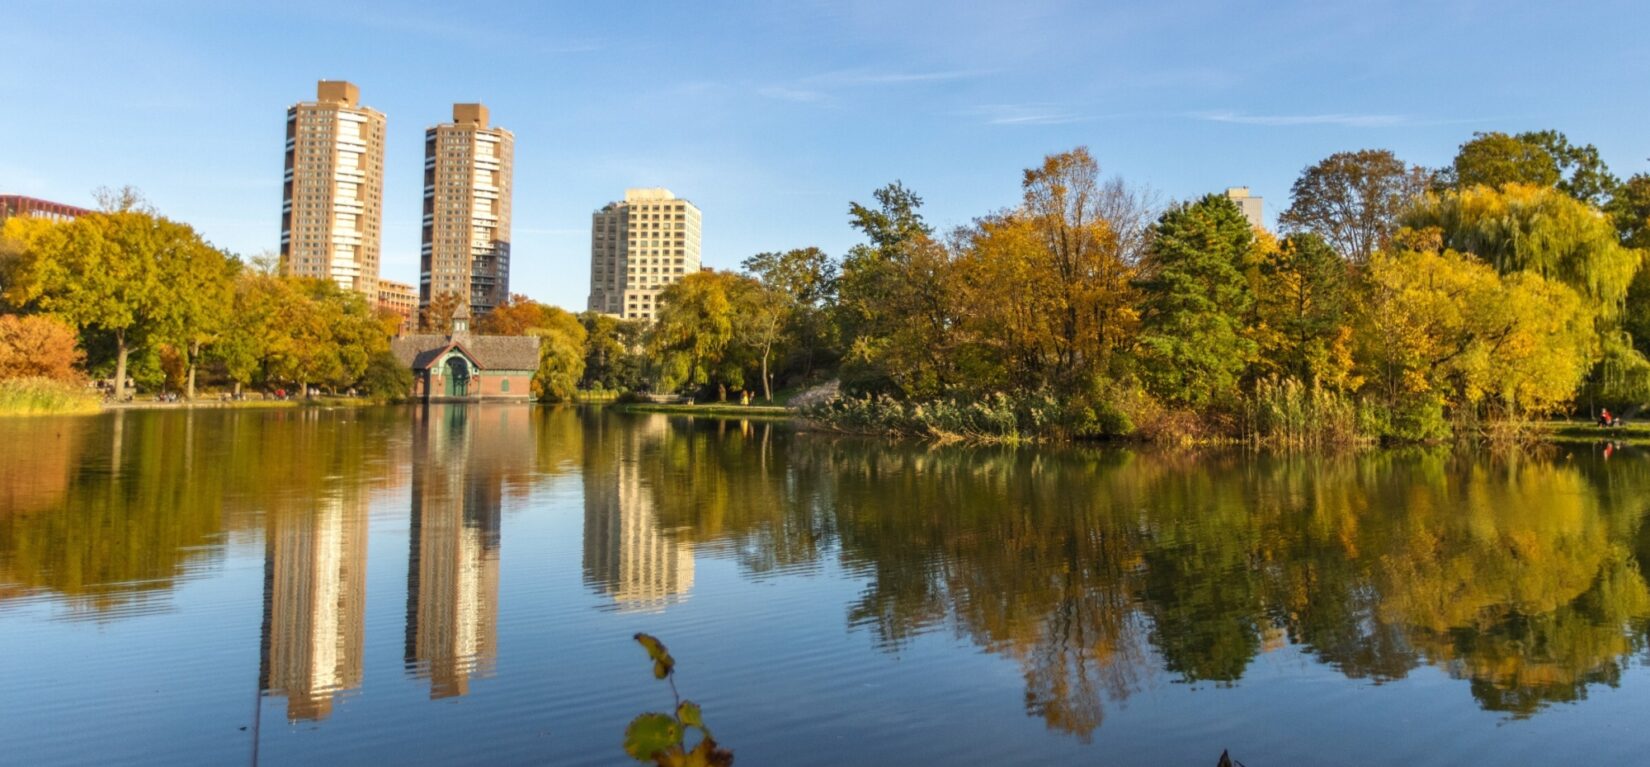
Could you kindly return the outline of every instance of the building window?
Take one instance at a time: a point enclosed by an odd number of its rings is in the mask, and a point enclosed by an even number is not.
[[[510,381],[508,377],[501,378],[501,393],[508,393],[510,390]]]

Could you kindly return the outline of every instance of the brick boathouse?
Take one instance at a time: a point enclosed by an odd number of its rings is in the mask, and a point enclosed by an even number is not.
[[[423,334],[399,336],[391,341],[391,350],[400,361],[411,369],[414,377],[413,399],[426,402],[447,401],[471,401],[528,400],[532,398],[531,381],[539,365],[539,338],[532,336],[506,336],[474,335],[468,332],[466,319],[455,319],[449,335]]]

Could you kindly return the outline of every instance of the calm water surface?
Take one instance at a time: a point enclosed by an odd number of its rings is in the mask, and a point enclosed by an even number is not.
[[[673,648],[680,685],[743,765],[1062,764],[1212,764],[1224,747],[1249,764],[1637,764],[1649,746],[1650,454],[1582,447],[1508,456],[1417,450],[1323,457],[920,448],[795,435],[783,425],[501,405],[418,409],[154,412],[0,421],[0,764],[626,764],[618,742],[631,715],[670,704],[630,634],[649,630]]]

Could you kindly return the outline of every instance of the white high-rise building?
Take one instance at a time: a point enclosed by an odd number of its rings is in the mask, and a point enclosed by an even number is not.
[[[332,280],[345,289],[357,291],[376,302],[381,234],[385,115],[359,105],[359,88],[345,81],[319,81],[316,101],[298,103],[287,110],[280,263],[283,274]]]
[[[701,212],[696,206],[662,188],[626,189],[624,201],[610,203],[594,213],[592,222],[590,310],[629,319],[652,320],[657,316],[658,295],[664,288],[701,269]]]

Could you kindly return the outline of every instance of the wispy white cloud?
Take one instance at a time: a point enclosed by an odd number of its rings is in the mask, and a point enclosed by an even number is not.
[[[1162,113],[1148,112],[1097,112],[1088,110],[1079,106],[1055,103],[1020,103],[1016,104],[983,104],[960,111],[960,115],[979,118],[985,125],[1008,126],[1044,126],[1126,119],[1156,119],[1162,117]]]
[[[1388,127],[1414,124],[1415,120],[1407,115],[1385,114],[1332,113],[1283,115],[1258,115],[1227,111],[1192,112],[1191,117],[1207,121],[1249,125],[1270,126],[1330,125],[1348,127]]]
[[[1057,125],[1088,121],[1093,118],[1074,113],[1062,105],[1054,104],[1030,103],[1032,104],[995,104],[981,105],[964,111],[963,114],[981,118],[987,125],[1012,126],[1030,126]]]
[[[829,105],[837,104],[839,93],[851,89],[909,86],[915,86],[964,80],[989,74],[987,70],[905,71],[880,71],[862,68],[826,72],[784,82],[739,86],[761,98],[804,104]]]

